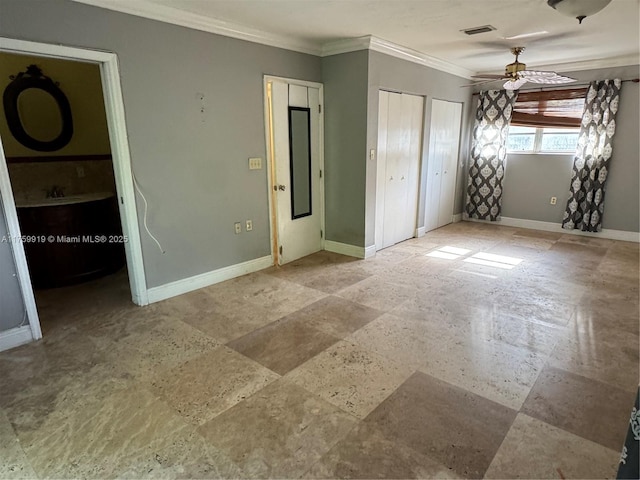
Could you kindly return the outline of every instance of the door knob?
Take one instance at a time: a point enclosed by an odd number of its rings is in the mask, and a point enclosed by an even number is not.
[[[285,185],[278,185],[278,190],[283,191],[287,190],[286,189]]]

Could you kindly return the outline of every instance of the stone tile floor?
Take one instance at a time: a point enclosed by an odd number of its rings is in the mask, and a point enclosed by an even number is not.
[[[381,251],[374,258],[363,261],[323,251],[287,265],[244,276],[143,308],[130,304],[126,275],[120,274],[76,287],[39,292],[37,296],[45,336],[41,341],[0,354],[0,478],[54,477],[59,478],[186,478],[614,478],[638,381],[639,255],[638,244],[461,222]]]

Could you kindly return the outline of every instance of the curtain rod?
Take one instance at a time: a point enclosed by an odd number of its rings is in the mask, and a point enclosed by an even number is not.
[[[520,93],[524,93],[540,91],[560,90],[569,89],[577,87],[588,87],[591,82],[581,83],[573,83],[569,84],[555,85],[547,87],[536,87],[527,89],[519,90]],[[627,79],[620,81],[623,83],[627,82],[640,83],[640,78],[633,78],[631,79]],[[478,95],[480,93],[475,91],[472,96]]]

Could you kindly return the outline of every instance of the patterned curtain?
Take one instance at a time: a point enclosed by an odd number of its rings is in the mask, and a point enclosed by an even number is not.
[[[620,79],[591,82],[587,93],[576,154],[574,161],[570,190],[570,195],[562,223],[564,229],[579,229],[583,231],[596,232],[601,231],[604,202],[605,186],[612,153],[612,141],[615,131],[615,118],[618,108],[621,85]]]
[[[494,221],[499,220],[501,211],[502,184],[504,176],[504,165],[506,157],[506,144],[508,129],[518,91],[505,90],[480,92],[473,136],[467,193],[466,214],[471,218]]]

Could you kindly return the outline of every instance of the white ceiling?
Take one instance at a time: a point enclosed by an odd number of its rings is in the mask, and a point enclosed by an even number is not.
[[[581,25],[574,19],[562,15],[548,6],[546,0],[131,0],[76,0],[131,13],[154,10],[153,18],[169,20],[172,15],[190,17],[190,23],[211,21],[229,31],[245,31],[243,38],[271,39],[273,44],[311,53],[321,53],[329,43],[351,38],[371,35],[475,72],[499,71],[514,59],[509,52],[509,46],[524,46],[528,48],[520,59],[531,67],[553,66],[560,71],[559,65],[567,63],[565,71],[576,67],[576,62],[586,62],[590,65],[609,66],[640,63],[640,0],[613,0],[605,9],[591,17],[587,17]],[[495,31],[472,36],[465,35],[460,30],[487,24],[497,27]],[[543,31],[549,32],[525,38],[508,40],[504,38]]]

